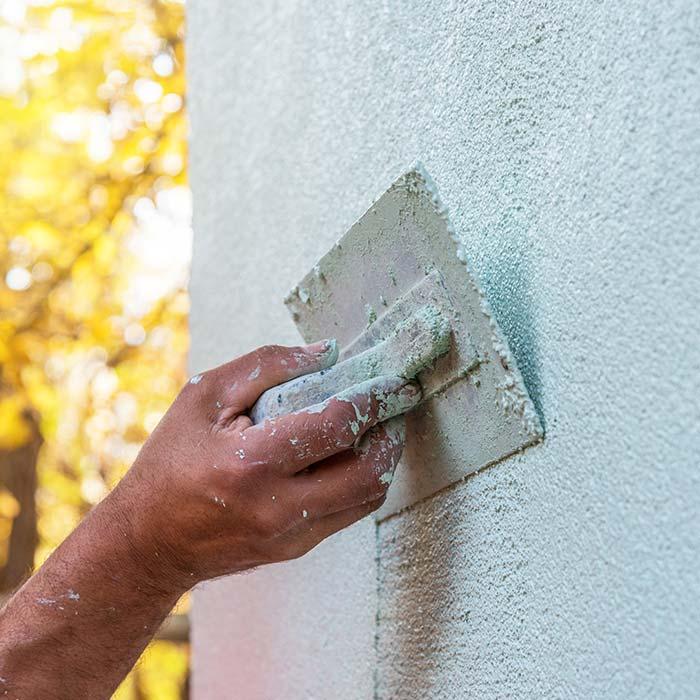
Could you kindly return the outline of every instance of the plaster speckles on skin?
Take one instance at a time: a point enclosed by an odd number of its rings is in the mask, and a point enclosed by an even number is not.
[[[244,459],[246,455],[244,450],[241,448],[240,448],[235,451],[235,454],[242,460]]]
[[[46,606],[54,606],[62,600],[67,600],[75,602],[80,601],[80,595],[72,589],[68,589],[66,593],[58,596],[54,598],[50,597],[40,597],[35,600],[39,605]],[[59,605],[59,609],[63,609],[63,607]]]
[[[258,366],[256,368],[252,370],[248,376],[248,380],[251,381],[256,379],[260,376],[261,372],[261,368],[262,367]]]
[[[351,430],[354,435],[358,435],[361,429],[369,420],[369,414],[362,414],[359,409],[356,403],[350,402],[355,412],[356,420],[351,421],[350,426]]]
[[[193,385],[195,385],[202,381],[203,377],[201,374],[197,374],[190,379],[189,383]]]
[[[226,504],[224,500],[218,496],[215,495],[212,500],[215,504],[219,505],[224,508],[226,508]]]
[[[392,483],[394,473],[392,469],[383,473],[379,478],[379,482],[387,486]]]

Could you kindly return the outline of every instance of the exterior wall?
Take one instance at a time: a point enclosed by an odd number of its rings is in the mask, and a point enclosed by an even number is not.
[[[188,4],[192,162],[196,231],[192,291],[192,371],[218,363],[263,342],[298,339],[280,299],[406,166],[420,158],[435,180],[545,421],[546,442],[465,480],[379,525],[363,521],[299,561],[204,585],[194,596],[194,698],[381,698],[604,697],[695,698],[700,687],[700,526],[700,332],[698,323],[700,250],[700,6],[695,0],[594,2],[489,0],[421,3],[195,0]]]

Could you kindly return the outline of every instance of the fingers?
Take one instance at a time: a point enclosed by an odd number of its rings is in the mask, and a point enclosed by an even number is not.
[[[303,513],[315,518],[324,516],[373,501],[384,496],[391,482],[405,443],[405,422],[403,417],[398,417],[376,426],[367,432],[357,447],[338,454],[314,466],[312,471],[299,473],[290,478],[287,498]]]
[[[307,346],[288,347],[275,345],[264,346],[223,365],[203,375],[198,375],[190,380],[190,384],[198,384],[202,381],[202,386],[215,391],[220,401],[222,410],[229,418],[250,408],[265,390],[299,376],[323,370],[331,366],[337,361],[338,352],[336,340],[324,340]]]
[[[263,459],[287,473],[294,473],[353,446],[365,432],[378,423],[408,411],[420,402],[422,389],[416,384],[397,377],[378,377],[357,385],[332,397],[321,404],[254,425],[243,432],[246,442],[246,451],[258,460]]]

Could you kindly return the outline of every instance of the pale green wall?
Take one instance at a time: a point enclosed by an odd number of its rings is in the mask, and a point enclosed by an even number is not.
[[[192,291],[193,371],[264,342],[297,339],[280,299],[383,189],[415,159],[423,160],[451,208],[454,223],[542,412],[548,433],[544,444],[468,479],[379,527],[365,521],[299,562],[207,585],[194,598],[194,698],[322,698],[379,699],[535,697],[696,698],[700,687],[700,350],[700,5],[696,0],[589,2],[482,2],[241,2],[198,0],[188,4],[192,157],[196,235]]]

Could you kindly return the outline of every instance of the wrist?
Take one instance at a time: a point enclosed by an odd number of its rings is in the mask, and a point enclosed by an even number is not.
[[[168,540],[165,525],[157,522],[152,504],[138,484],[127,476],[96,509],[95,515],[100,521],[99,527],[109,531],[108,539],[115,543],[123,562],[122,574],[138,582],[139,589],[150,596],[176,600],[196,583],[186,566]]]

